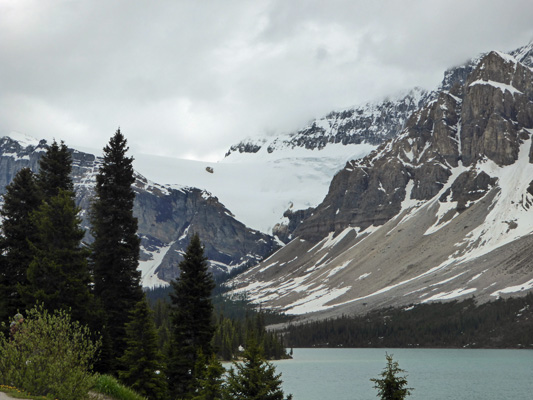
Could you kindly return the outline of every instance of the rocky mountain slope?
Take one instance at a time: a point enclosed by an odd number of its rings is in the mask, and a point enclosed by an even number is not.
[[[179,274],[177,266],[188,244],[190,234],[197,231],[205,247],[214,274],[230,272],[234,268],[255,264],[280,246],[273,237],[251,229],[235,219],[231,212],[210,193],[196,188],[173,185],[160,185],[148,180],[140,174],[136,173],[134,214],[138,219],[142,247],[140,268],[143,275],[143,286],[165,285]],[[4,193],[6,184],[10,183],[17,171],[26,166],[37,172],[39,158],[46,150],[46,142],[14,134],[0,139],[0,193]],[[72,150],[73,164],[72,174],[78,203],[82,209],[83,225],[88,228],[87,212],[93,193],[95,178],[101,159],[94,155]],[[88,233],[85,240],[92,241]]]
[[[296,314],[318,312],[320,317],[364,311],[375,308],[473,296],[482,301],[510,294],[522,294],[533,289],[533,155],[533,71],[529,67],[531,50],[530,46],[514,53],[518,58],[494,51],[458,72],[448,73],[442,88],[421,108],[411,114],[399,136],[385,143],[364,159],[349,162],[334,178],[324,201],[316,208],[308,210],[294,231],[295,239],[264,262],[235,279],[239,291],[246,291],[251,299]]]
[[[247,139],[231,147],[223,160],[223,164],[246,162],[250,164],[265,160],[264,167],[276,172],[285,166],[282,176],[294,178],[289,186],[295,190],[286,190],[279,194],[280,201],[273,208],[273,217],[268,224],[257,224],[251,219],[245,218],[258,229],[273,234],[286,243],[294,237],[294,230],[327,193],[326,182],[329,183],[334,173],[343,168],[345,159],[361,158],[383,142],[395,137],[402,131],[410,114],[436,100],[441,92],[453,90],[454,86],[461,87],[482,57],[487,54],[482,54],[460,65],[447,70],[438,89],[432,91],[416,88],[381,101],[332,112],[324,117],[314,120],[307,126],[297,131],[268,138]],[[526,66],[533,67],[533,42],[509,53]],[[306,178],[305,169],[301,172],[303,164],[312,165],[325,176],[318,180],[315,175],[310,183]],[[229,208],[237,210],[239,206],[229,199],[233,206]],[[273,178],[273,186],[284,185]],[[309,193],[306,200],[301,197],[303,192]],[[218,189],[213,191],[223,196],[223,192]],[[352,155],[348,150],[353,148]]]

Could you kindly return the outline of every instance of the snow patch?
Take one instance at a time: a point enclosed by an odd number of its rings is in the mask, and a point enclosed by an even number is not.
[[[491,294],[491,296],[498,297],[502,294],[517,293],[517,292],[526,291],[532,289],[533,289],[533,279],[523,284],[512,286],[496,291]]]
[[[15,141],[16,141],[23,147],[33,146],[35,147],[39,144],[39,140],[29,135],[22,133],[13,131],[9,133],[6,137],[8,137]]]
[[[347,261],[336,267],[335,267],[328,272],[327,277],[328,278],[334,275],[345,268],[347,266],[350,264],[351,260],[349,260]]]
[[[512,95],[519,94],[523,94],[523,93],[512,86],[507,84],[497,82],[489,80],[487,81],[481,80],[477,80],[473,82],[468,86],[471,87],[477,85],[488,85],[496,88],[502,91],[502,92],[509,91]]]
[[[150,259],[146,261],[139,261],[139,266],[138,268],[141,272],[141,282],[143,287],[153,288],[163,286],[168,286],[169,283],[160,279],[155,272],[163,260],[168,251],[175,242],[171,242],[171,243],[155,251],[151,252],[144,250],[150,255]]]
[[[327,306],[326,303],[330,302],[346,293],[352,287],[329,289],[323,286],[314,290],[307,296],[287,306],[286,311],[288,314],[299,315],[311,312],[326,310],[336,306],[332,305]]]
[[[474,288],[465,288],[461,289],[456,289],[449,292],[442,292],[435,295],[422,301],[422,303],[426,303],[432,301],[448,300],[467,295],[476,291],[478,289]]]

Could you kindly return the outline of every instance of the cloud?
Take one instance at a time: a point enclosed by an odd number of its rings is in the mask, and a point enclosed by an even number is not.
[[[529,1],[431,1],[417,0],[368,2],[334,0],[330,1],[236,0],[206,2],[162,1],[147,3],[141,0],[73,2],[54,0],[0,0],[0,134],[18,131],[37,137],[63,139],[67,144],[102,148],[120,124],[132,151],[179,157],[221,158],[229,146],[246,137],[298,129],[313,118],[322,116],[332,110],[376,99],[416,85],[431,88],[438,84],[444,70],[482,52],[493,49],[510,50],[533,40],[533,4]]]

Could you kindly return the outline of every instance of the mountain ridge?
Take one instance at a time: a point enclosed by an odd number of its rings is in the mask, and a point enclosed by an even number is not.
[[[533,202],[532,192],[531,135],[533,131],[533,71],[505,53],[491,52],[480,59],[463,84],[455,84],[448,90],[442,91],[424,107],[412,114],[398,137],[385,143],[365,158],[349,162],[333,179],[328,194],[319,206],[311,210],[294,231],[295,239],[268,259],[232,281],[239,291],[246,291],[250,298],[265,305],[295,314],[318,313],[320,317],[358,312],[380,307],[459,298],[471,295],[482,301],[499,296],[524,293],[533,288],[533,266],[530,262],[533,220],[528,212]]]

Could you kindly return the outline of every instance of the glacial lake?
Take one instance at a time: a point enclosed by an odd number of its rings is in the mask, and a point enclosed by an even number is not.
[[[294,349],[293,360],[273,361],[278,373],[282,372],[283,388],[285,394],[293,393],[294,400],[366,400],[377,399],[377,392],[369,378],[377,378],[386,365],[385,353],[392,354],[393,358],[406,373],[408,383],[414,390],[407,399],[418,400],[529,400],[533,399],[533,350],[439,349]]]

